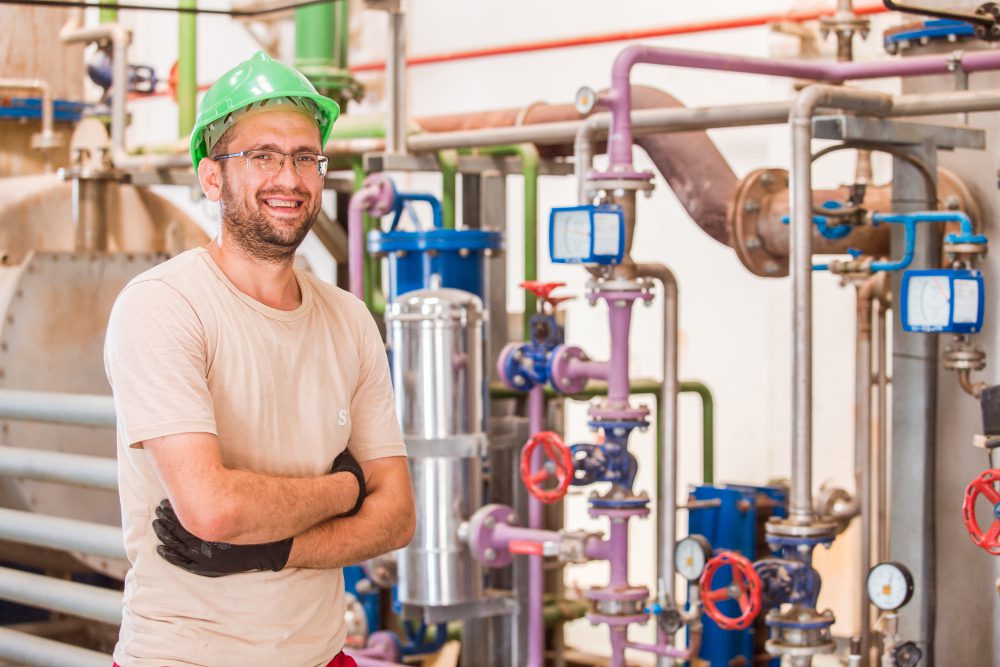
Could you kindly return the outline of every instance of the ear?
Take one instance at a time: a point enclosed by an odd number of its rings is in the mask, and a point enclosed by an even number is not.
[[[202,158],[199,163],[198,168],[198,178],[201,186],[208,200],[213,202],[217,202],[221,199],[222,193],[222,167],[220,163],[209,158]]]

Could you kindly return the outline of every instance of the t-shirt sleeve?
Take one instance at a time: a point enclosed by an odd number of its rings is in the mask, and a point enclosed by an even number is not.
[[[362,333],[359,353],[360,365],[357,384],[353,393],[350,406],[351,422],[350,450],[359,461],[364,461],[393,456],[406,456],[405,447],[396,414],[392,387],[389,372],[386,350],[374,319],[363,305],[359,304],[359,317],[363,320],[361,324]]]
[[[141,446],[141,441],[187,432],[205,432],[217,434],[214,407],[207,381],[207,350],[204,327],[190,303],[177,290],[158,280],[147,280],[128,286],[119,296],[111,312],[105,344],[105,368],[114,393],[117,418],[130,446]]]

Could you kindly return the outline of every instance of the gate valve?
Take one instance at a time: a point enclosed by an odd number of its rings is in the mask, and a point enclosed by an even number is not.
[[[965,497],[962,510],[964,523],[973,542],[978,546],[994,555],[1000,555],[1000,494],[995,485],[1000,479],[1000,469],[990,469],[985,471],[969,484],[965,492]],[[976,502],[982,494],[991,504],[993,508],[993,520],[988,530],[984,533],[980,527],[975,515]]]
[[[762,582],[751,561],[733,551],[723,551],[709,560],[700,579],[700,589],[705,613],[723,630],[744,630],[752,624],[762,608]],[[713,589],[712,584],[716,574],[727,564],[732,570],[732,583],[721,588]],[[735,600],[738,604],[740,612],[739,616],[729,616],[721,611],[718,604],[729,599]]]
[[[544,503],[550,504],[556,502],[565,496],[574,475],[574,466],[571,452],[559,435],[553,432],[539,432],[531,437],[522,449],[520,471],[521,477],[528,491],[536,498]],[[542,448],[543,457],[541,469],[535,471],[531,469],[534,452],[538,447]],[[555,488],[545,488],[544,483],[555,480]]]
[[[893,650],[892,655],[893,660],[896,667],[916,667],[919,663],[922,657],[922,652],[914,642],[908,641],[898,646]]]

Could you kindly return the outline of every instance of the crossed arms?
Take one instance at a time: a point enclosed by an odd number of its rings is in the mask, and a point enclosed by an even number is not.
[[[358,495],[358,483],[350,472],[310,477],[280,477],[224,467],[218,437],[209,433],[183,433],[144,441],[143,446],[148,454],[180,522],[188,531],[205,541],[244,545],[267,543],[294,537],[286,567],[333,568],[357,563],[408,544],[413,534],[415,522],[411,485],[405,457],[386,457],[360,463],[366,482],[367,496],[359,513],[348,517],[337,517],[353,508]]]

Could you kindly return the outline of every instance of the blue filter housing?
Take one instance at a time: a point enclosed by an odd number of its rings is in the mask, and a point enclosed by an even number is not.
[[[486,303],[486,272],[485,261],[488,255],[502,248],[502,234],[495,231],[434,229],[418,231],[371,231],[368,237],[368,249],[370,253],[383,254],[388,257],[388,298],[391,303],[399,296],[408,292],[431,287],[431,275],[440,275],[440,287],[460,289],[475,294]]]
[[[763,539],[764,525],[771,516],[783,517],[787,516],[787,491],[779,487],[725,484],[716,486],[696,486],[691,496],[697,503],[689,512],[689,533],[702,535],[709,540],[714,552],[725,550],[737,551],[752,561],[771,555]],[[761,618],[751,627],[741,631],[722,630],[708,615],[702,613],[704,632],[699,657],[714,667],[737,664],[760,665],[756,658],[760,654],[768,631]],[[739,614],[737,602],[730,600],[719,604],[720,610],[732,615]],[[714,586],[719,587],[730,582],[722,571],[715,576]],[[765,663],[770,667],[779,667],[781,661],[776,658]]]

